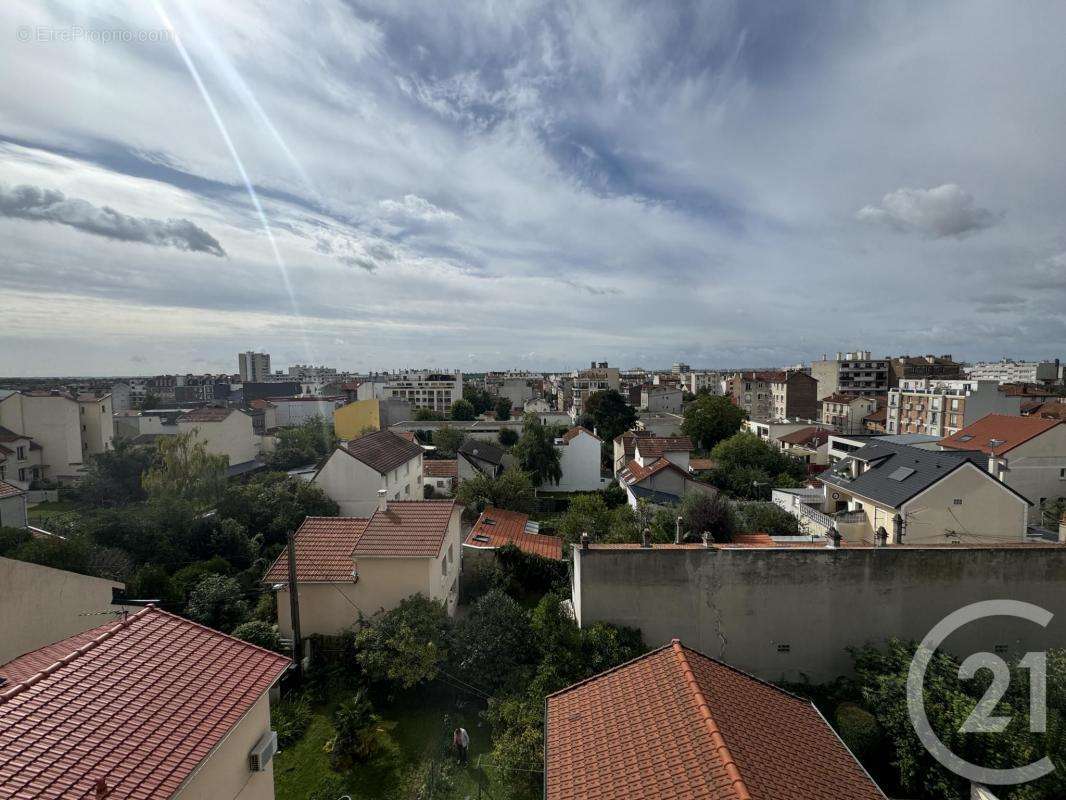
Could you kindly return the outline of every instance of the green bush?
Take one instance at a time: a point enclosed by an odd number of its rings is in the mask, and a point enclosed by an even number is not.
[[[861,761],[866,761],[875,753],[882,738],[882,731],[874,715],[854,703],[846,702],[838,706],[835,713],[835,727],[842,740]]]
[[[336,734],[330,745],[330,762],[335,768],[346,769],[356,763],[364,763],[378,757],[392,753],[397,749],[389,733],[393,723],[384,723],[374,710],[365,688],[360,688],[348,699],[342,702],[333,713],[332,721]]]
[[[280,636],[276,626],[263,621],[253,620],[239,625],[233,632],[233,636],[254,645],[277,652],[282,652]]]
[[[271,725],[277,733],[279,749],[284,749],[294,744],[301,739],[312,719],[311,707],[305,695],[290,695],[271,706]]]

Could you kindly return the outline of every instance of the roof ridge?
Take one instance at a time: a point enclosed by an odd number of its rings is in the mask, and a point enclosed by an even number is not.
[[[595,680],[613,673],[644,659],[648,658],[669,648],[672,645],[668,643],[659,647],[652,649],[633,658],[590,676],[582,680],[546,695],[545,702],[550,698],[560,696],[590,683]]]
[[[720,758],[739,800],[751,800],[751,796],[725,740],[710,711],[709,705],[696,679],[679,639],[674,639],[670,642],[682,675],[692,692],[698,712],[703,719],[712,741],[712,745]]]
[[[111,638],[119,631],[130,626],[134,620],[146,615],[150,611],[157,610],[154,605],[149,605],[140,611],[126,617],[114,626],[47,667],[13,686],[7,691],[0,693],[0,704],[7,702],[22,691],[35,685],[45,678],[50,676],[79,657],[103,642]]]
[[[224,639],[242,644],[269,655],[291,662],[291,659],[284,655],[252,643],[182,616],[168,612],[158,608],[153,604],[146,606],[145,611],[151,610],[158,614],[174,619],[191,626],[208,632]],[[141,612],[132,616],[140,616]]]

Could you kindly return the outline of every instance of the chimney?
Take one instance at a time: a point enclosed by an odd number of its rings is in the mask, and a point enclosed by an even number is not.
[[[830,549],[836,549],[840,548],[841,536],[835,525],[832,525],[827,532],[827,543],[826,547]]]
[[[682,516],[678,516],[676,520],[675,535],[675,544],[680,544],[682,540],[681,533],[681,527],[683,520]]]
[[[853,457],[850,463],[850,475],[852,479],[858,478],[862,473],[862,467],[861,462],[857,459]]]
[[[586,551],[589,549],[590,539],[588,532],[586,531],[581,533],[581,549]]]
[[[650,528],[646,527],[642,533],[642,539],[641,548],[651,548],[651,543],[650,539],[651,535]]]
[[[382,512],[386,512],[388,507],[387,496],[387,489],[379,489],[377,495],[378,493],[378,510]]]

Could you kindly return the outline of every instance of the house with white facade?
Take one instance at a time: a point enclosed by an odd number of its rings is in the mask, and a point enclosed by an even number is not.
[[[384,491],[386,500],[415,500],[423,497],[423,448],[416,443],[389,430],[370,433],[348,442],[346,446],[337,447],[311,480],[340,506],[340,513],[345,516],[369,517],[379,503],[379,492]]]
[[[6,481],[15,485],[22,489],[28,489],[33,482],[43,478],[42,459],[42,448],[28,436],[0,427],[0,481]]]
[[[274,424],[278,427],[295,427],[313,419],[320,419],[332,427],[336,409],[346,404],[347,400],[342,396],[326,397],[308,396],[284,397],[270,398],[270,402],[274,407]]]
[[[41,447],[40,471],[43,479],[69,483],[79,478],[88,456],[110,450],[114,436],[113,413],[110,394],[98,398],[91,395],[83,395],[76,398],[61,390],[33,392],[14,392],[0,399],[0,426],[31,439]]]
[[[555,440],[555,446],[560,456],[560,466],[562,474],[559,484],[547,483],[538,487],[540,491],[559,492],[596,491],[603,487],[600,464],[602,439],[584,428],[579,426],[571,429]]]
[[[192,434],[193,443],[203,443],[208,453],[226,456],[230,468],[254,461],[260,451],[259,439],[254,432],[252,417],[244,412],[236,409],[207,407],[189,412],[178,417],[176,424],[179,434]]]

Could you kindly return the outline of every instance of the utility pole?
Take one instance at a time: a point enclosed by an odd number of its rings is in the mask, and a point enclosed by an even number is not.
[[[300,623],[297,574],[295,552],[295,533],[289,532],[287,539],[289,583],[290,611],[293,635],[293,658],[295,666],[295,672],[298,684],[302,679],[302,642],[300,630]]]

